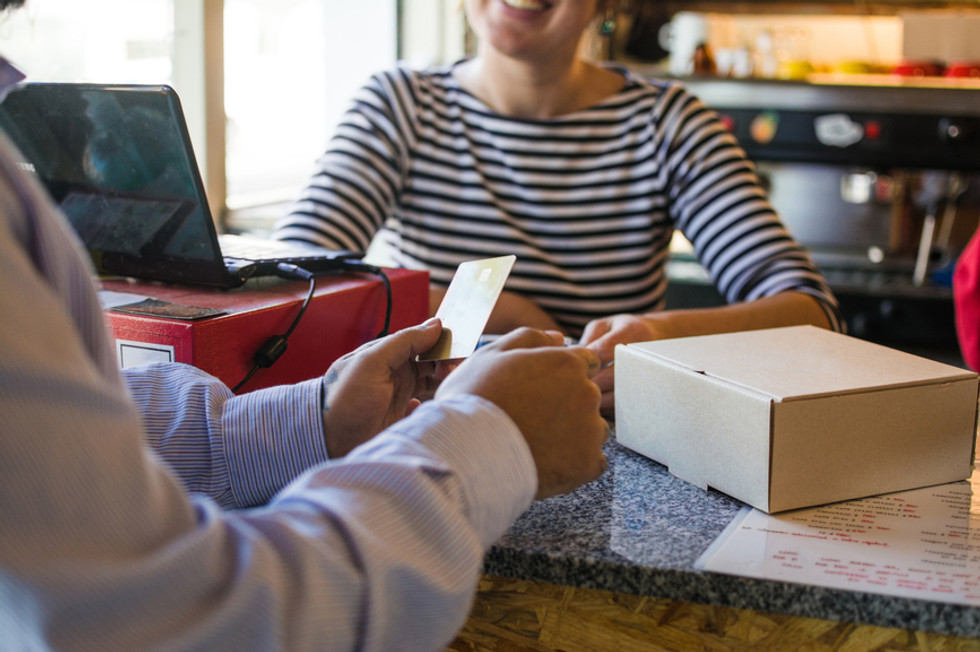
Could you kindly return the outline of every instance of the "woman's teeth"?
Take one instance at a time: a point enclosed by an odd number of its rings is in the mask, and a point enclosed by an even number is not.
[[[520,9],[527,10],[541,11],[547,8],[547,4],[538,0],[503,0],[503,2],[509,6]]]

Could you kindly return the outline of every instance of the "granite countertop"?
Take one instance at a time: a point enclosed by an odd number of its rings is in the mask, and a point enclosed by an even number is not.
[[[705,491],[671,475],[665,467],[610,440],[605,447],[610,466],[601,478],[566,495],[535,502],[486,556],[484,573],[604,590],[823,619],[973,637],[980,636],[980,608],[703,572],[693,567],[699,557],[742,509],[743,503],[713,490]]]

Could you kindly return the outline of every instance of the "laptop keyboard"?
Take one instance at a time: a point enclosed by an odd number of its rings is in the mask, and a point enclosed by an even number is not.
[[[312,245],[268,239],[256,236],[228,234],[223,234],[218,238],[224,259],[265,260],[316,258],[327,256],[335,256],[337,252],[326,250]]]

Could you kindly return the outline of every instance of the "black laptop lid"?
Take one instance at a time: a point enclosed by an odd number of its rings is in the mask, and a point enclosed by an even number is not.
[[[182,283],[227,286],[230,280],[217,243],[217,236],[176,93],[168,86],[135,86],[43,83],[29,83],[10,93],[0,106],[0,126],[25,156],[25,167],[34,171],[59,205],[86,246],[99,272]]]

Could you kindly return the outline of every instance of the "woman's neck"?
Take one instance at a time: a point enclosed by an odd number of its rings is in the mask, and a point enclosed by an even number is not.
[[[568,60],[553,59],[545,64],[524,61],[507,57],[491,51],[481,51],[478,56],[462,64],[456,69],[456,76],[462,87],[501,114],[534,119],[547,119],[567,114],[593,105],[618,91],[624,83],[621,75],[575,57]]]

